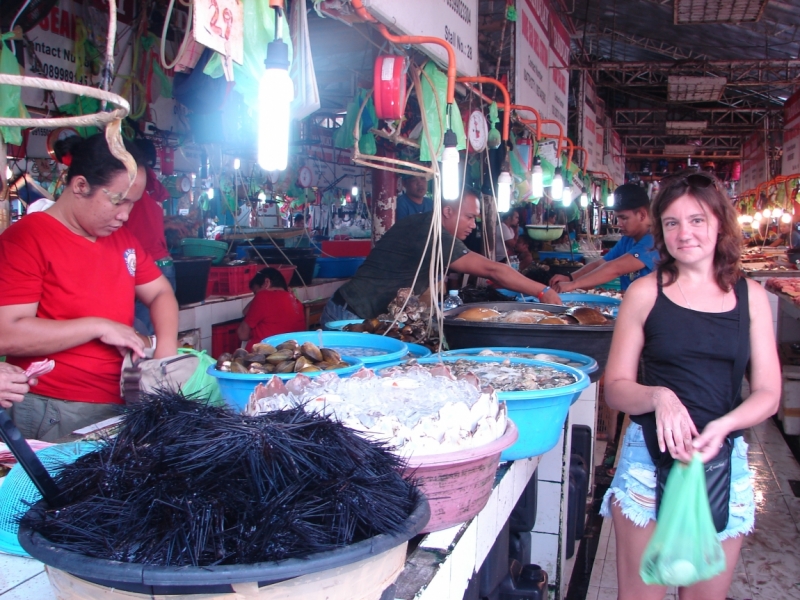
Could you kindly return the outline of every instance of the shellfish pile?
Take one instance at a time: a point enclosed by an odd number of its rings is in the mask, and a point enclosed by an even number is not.
[[[417,296],[412,294],[410,288],[403,288],[398,291],[396,298],[387,306],[387,313],[373,319],[367,319],[360,323],[346,325],[342,331],[373,333],[390,337],[406,342],[425,345],[431,349],[436,350],[439,344],[438,335],[432,335],[432,330],[429,329],[430,311],[430,306]],[[392,325],[396,318],[397,323]]]
[[[296,341],[290,340],[274,346],[263,343],[254,344],[250,353],[243,349],[238,349],[232,353],[223,353],[217,360],[216,368],[221,371],[243,374],[299,373],[317,372],[348,367],[350,365],[342,360],[341,355],[335,350],[327,348],[320,348],[311,342],[300,344]]]
[[[458,313],[454,318],[458,320],[485,322],[548,325],[568,325],[572,324],[589,325],[604,325],[609,323],[609,319],[596,309],[584,306],[571,307],[563,313],[555,313],[539,308],[535,308],[506,311],[502,312],[491,308],[477,307],[471,307]]]
[[[516,350],[512,351],[508,351],[484,349],[479,352],[476,356],[487,357],[520,358],[534,360],[553,362],[576,368],[584,367],[584,363],[573,361],[566,357],[545,353],[528,352]],[[452,351],[447,355],[457,355],[459,351]]]
[[[340,378],[334,372],[313,378],[300,375],[285,383],[274,377],[267,385],[259,384],[251,395],[244,414],[255,415],[304,404],[305,410],[327,415],[369,438],[385,442],[395,451],[405,456],[416,456],[446,453],[481,446],[502,437],[506,428],[506,409],[491,388],[481,389],[478,377],[463,374],[459,377],[422,369],[379,377],[371,370],[363,369],[348,378]]]
[[[526,391],[563,387],[575,383],[578,379],[568,372],[551,367],[539,365],[531,365],[518,362],[513,362],[507,359],[501,362],[482,362],[467,358],[459,358],[454,361],[448,361],[446,367],[454,377],[459,378],[470,376],[478,377],[482,385],[490,386],[495,390],[501,392]],[[419,364],[412,360],[404,364],[387,369],[383,374],[412,373],[419,370],[428,370],[434,373],[441,373],[443,365],[434,363],[430,364]]]

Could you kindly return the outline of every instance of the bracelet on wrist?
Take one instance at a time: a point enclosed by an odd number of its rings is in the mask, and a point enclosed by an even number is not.
[[[546,286],[537,296],[537,299],[541,301],[546,292],[548,292],[551,288],[550,286]]]

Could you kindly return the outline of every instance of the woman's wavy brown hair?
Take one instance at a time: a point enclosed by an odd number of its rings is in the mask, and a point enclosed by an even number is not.
[[[712,175],[702,172],[682,171],[660,181],[659,191],[651,206],[652,220],[652,231],[656,248],[660,254],[659,269],[666,275],[664,285],[670,285],[677,279],[678,271],[675,260],[668,252],[664,239],[661,217],[670,205],[683,195],[688,195],[700,202],[704,209],[712,212],[719,222],[719,230],[714,256],[714,272],[716,281],[719,287],[726,292],[730,290],[740,276],[741,232],[735,209],[722,184]]]

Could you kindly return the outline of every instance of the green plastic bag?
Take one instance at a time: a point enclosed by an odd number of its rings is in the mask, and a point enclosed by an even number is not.
[[[21,100],[21,87],[9,85],[0,85],[0,117],[13,118],[28,118],[29,114]],[[9,75],[21,75],[19,64],[12,49],[5,41],[13,37],[14,33],[7,33],[0,36],[0,72]],[[0,135],[7,144],[22,145],[21,127],[0,127]]]
[[[207,373],[209,366],[215,365],[216,361],[208,355],[206,351],[197,351],[192,349],[182,348],[178,348],[178,354],[192,354],[198,358],[198,366],[193,374],[181,388],[183,393],[187,396],[197,395],[208,400],[209,405],[224,406],[227,405],[223,398],[219,387],[217,378]]]
[[[646,584],[685,587],[714,577],[725,571],[726,559],[714,525],[707,494],[705,472],[699,454],[695,454],[688,466],[676,460],[670,472],[664,491],[659,516],[654,534],[645,550],[640,567],[640,575]]]

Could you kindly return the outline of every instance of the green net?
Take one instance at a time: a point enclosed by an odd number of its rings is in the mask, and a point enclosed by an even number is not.
[[[676,461],[667,479],[655,531],[643,555],[639,573],[645,584],[684,587],[716,576],[725,570],[726,562],[725,555],[717,536],[708,500],[704,465],[696,453],[688,465]]]
[[[13,118],[26,118],[30,116],[21,100],[21,87],[9,85],[0,85],[0,117]],[[20,68],[12,48],[7,44],[6,40],[14,36],[13,32],[0,36],[0,73],[20,76]],[[18,145],[22,143],[21,127],[0,127],[0,135],[6,143]]]

